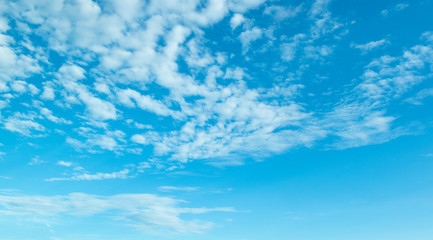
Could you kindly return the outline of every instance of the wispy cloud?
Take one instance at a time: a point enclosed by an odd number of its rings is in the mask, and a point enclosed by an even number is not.
[[[276,5],[266,7],[263,14],[270,15],[278,21],[280,21],[284,20],[288,18],[292,18],[296,16],[301,12],[303,5],[301,4],[295,7],[276,6]]]
[[[123,194],[108,196],[101,196],[82,193],[73,193],[66,195],[47,196],[35,195],[25,195],[14,192],[0,194],[0,211],[2,218],[6,218],[10,219],[16,216],[31,216],[31,219],[44,219],[47,223],[55,217],[64,216],[71,216],[77,218],[84,218],[94,216],[105,216],[114,221],[120,222],[151,233],[160,234],[169,232],[186,233],[198,233],[208,230],[214,226],[213,222],[198,220],[191,220],[183,219],[181,215],[188,214],[203,214],[213,212],[233,212],[236,210],[230,207],[214,208],[192,208],[180,207],[185,201],[172,198],[149,194]],[[51,227],[55,228],[55,222],[53,222]]]
[[[389,41],[385,39],[380,39],[382,40],[373,41],[363,44],[351,44],[351,47],[358,49],[359,49],[365,53],[374,49],[385,46],[386,45],[391,43]]]
[[[399,12],[409,7],[409,4],[407,3],[399,3],[397,4],[393,7],[389,9],[385,9],[381,11],[381,15],[385,17],[392,13],[397,12]]]
[[[46,128],[37,122],[35,120],[36,116],[32,114],[29,114],[15,113],[14,116],[11,116],[4,120],[4,127],[5,129],[10,131],[19,133],[25,136],[32,136],[34,137],[43,136],[43,134],[46,130]]]
[[[191,192],[200,190],[200,188],[198,187],[192,187],[186,186],[182,187],[172,186],[161,186],[157,189],[160,191],[165,192],[180,191]]]
[[[96,180],[117,179],[124,179],[131,178],[129,169],[125,169],[117,172],[106,173],[102,173],[100,172],[92,174],[84,173],[74,173],[74,176],[61,178],[51,178],[44,180],[47,181],[89,181]]]
[[[38,165],[42,164],[47,163],[47,161],[41,160],[39,156],[36,156],[32,158],[30,162],[28,162],[28,165]]]
[[[420,91],[413,97],[406,99],[405,101],[411,104],[417,105],[421,105],[423,104],[422,101],[426,98],[433,96],[433,88],[428,88]]]

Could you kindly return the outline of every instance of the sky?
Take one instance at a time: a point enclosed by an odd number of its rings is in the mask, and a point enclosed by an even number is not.
[[[220,240],[384,240],[430,240],[433,235],[433,15],[433,1],[286,0],[0,0],[0,240],[135,240],[139,239]]]

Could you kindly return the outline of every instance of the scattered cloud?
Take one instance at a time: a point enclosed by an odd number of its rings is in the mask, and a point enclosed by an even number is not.
[[[41,160],[40,160],[39,156],[34,156],[36,157],[33,157],[29,163],[27,164],[29,165],[33,165],[31,166],[35,165],[39,165],[42,164],[47,163],[47,161]]]
[[[252,42],[262,38],[263,34],[263,30],[262,29],[257,27],[253,27],[252,29],[247,30],[243,32],[239,35],[239,38],[242,44],[244,53],[245,53],[248,51],[249,47]]]
[[[12,132],[16,132],[25,136],[31,136],[35,137],[42,136],[42,135],[46,130],[46,128],[37,122],[35,120],[36,115],[30,114],[15,113],[14,115],[9,117],[3,121],[4,123],[4,128]]]
[[[389,9],[385,9],[381,11],[381,15],[385,17],[392,13],[397,12],[399,12],[409,7],[409,4],[405,3],[399,3],[394,6],[394,7]]]
[[[420,91],[413,97],[406,99],[405,101],[411,104],[417,105],[421,105],[423,104],[422,101],[426,98],[433,96],[433,88],[428,88]]]
[[[352,147],[383,142],[411,132],[407,129],[397,125],[398,114],[388,112],[388,106],[427,78],[425,72],[432,64],[432,34],[426,31],[417,44],[400,54],[372,59],[361,76],[353,76],[353,84],[345,89],[328,89],[327,93],[342,94],[324,106],[313,106],[306,97],[320,103],[324,94],[313,94],[310,81],[298,82],[308,76],[312,66],[327,64],[327,60],[340,52],[339,41],[348,33],[350,25],[331,12],[333,1],[319,0],[295,6],[265,4],[263,0],[245,1],[209,1],[204,4],[194,1],[188,3],[151,1],[145,4],[138,1],[122,4],[114,0],[103,5],[93,1],[78,1],[50,6],[42,2],[19,2],[5,4],[3,17],[19,22],[21,27],[14,28],[6,21],[0,25],[0,79],[0,128],[27,137],[52,137],[53,133],[61,133],[65,143],[80,152],[97,153],[112,152],[119,156],[123,154],[150,154],[149,158],[159,159],[158,166],[174,169],[190,161],[199,160],[216,166],[241,165],[248,157],[257,159],[298,147],[310,147],[321,141],[330,141],[325,145],[339,148]],[[78,171],[70,180],[125,178],[132,173],[124,171],[92,174]],[[229,35],[207,39],[208,31],[225,17]],[[288,19],[296,20],[301,16],[305,17],[302,28],[282,34],[278,28]],[[387,39],[364,43],[352,43],[352,47],[365,52],[390,44]],[[275,19],[265,24],[249,16],[252,8]],[[418,104],[431,93],[427,89],[414,96],[405,96],[408,102]],[[395,12],[407,8],[408,4],[400,3],[393,7]],[[51,63],[47,52],[56,53],[56,64]],[[236,41],[232,48],[215,47]],[[36,38],[45,39],[44,43],[35,41]]]
[[[124,140],[125,136],[125,133],[119,130],[111,131],[105,131],[102,133],[95,133],[93,129],[87,128],[78,128],[76,131],[80,136],[85,138],[86,140],[83,142],[77,139],[69,137],[66,138],[66,143],[78,150],[86,150],[90,152],[96,153],[100,150],[119,151],[123,149],[122,143],[126,141]]]

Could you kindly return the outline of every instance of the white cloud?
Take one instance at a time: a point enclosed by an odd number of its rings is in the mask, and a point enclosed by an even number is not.
[[[422,38],[428,41],[429,42],[433,43],[433,32],[429,31],[423,33],[421,38]]]
[[[146,138],[142,135],[136,134],[132,136],[131,139],[133,142],[141,144],[150,144],[150,142],[146,141]]]
[[[363,77],[365,79],[363,83],[359,85],[358,89],[362,91],[365,96],[369,96],[373,98],[385,97],[390,99],[399,97],[409,89],[427,77],[421,72],[426,66],[426,64],[430,65],[433,63],[433,59],[431,56],[433,53],[433,49],[431,45],[417,45],[404,52],[402,56],[392,58],[392,57],[386,55],[373,61],[368,65]]]
[[[244,69],[237,67],[235,69],[229,68],[227,68],[225,74],[223,78],[226,79],[230,79],[243,80],[246,75],[247,77],[247,75],[244,70]]]
[[[17,57],[13,51],[13,50],[9,48],[4,46],[0,46],[0,68],[3,69],[13,66],[13,65],[15,62]]]
[[[395,12],[399,12],[409,7],[409,4],[405,3],[399,3],[394,6],[394,7],[390,9],[386,9],[381,11],[381,15],[385,17],[389,15],[391,13]]]
[[[252,29],[242,32],[239,36],[239,38],[242,44],[243,50],[244,48],[244,53],[248,50],[251,43],[261,38],[263,34],[263,30],[262,29],[257,27],[253,27]]]
[[[248,10],[256,8],[266,1],[267,0],[228,0],[228,5],[229,9],[235,12],[240,12],[242,13],[247,11]]]
[[[343,26],[333,18],[328,8],[331,1],[329,0],[316,0],[313,4],[310,10],[309,14],[310,18],[314,21],[314,25],[310,28],[310,34],[312,39],[317,39],[321,37],[326,34],[330,33]]]
[[[333,46],[330,45],[316,44],[319,39],[325,38],[331,35],[335,38],[339,38],[344,31],[342,31],[335,33],[337,29],[342,29],[343,24],[339,23],[336,18],[334,18],[328,8],[331,1],[329,0],[315,0],[313,3],[308,13],[309,20],[311,21],[309,28],[309,30],[303,33],[295,33],[292,37],[285,39],[280,46],[281,59],[288,62],[293,61],[296,57],[300,57],[298,62],[302,62],[306,58],[317,60],[321,60],[332,53]],[[303,6],[302,4],[295,9],[297,13],[302,10]]]
[[[40,124],[35,121],[34,122],[35,116],[18,113],[15,113],[14,116],[11,116],[4,120],[4,128],[12,132],[16,132],[26,136],[41,136],[40,134],[46,131],[46,128]]]
[[[366,66],[366,70],[361,78],[362,80],[334,109],[323,121],[322,125],[328,126],[335,135],[341,137],[341,141],[335,141],[334,147],[341,148],[356,147],[371,144],[382,143],[403,135],[410,134],[412,130],[401,127],[393,127],[392,124],[397,117],[386,114],[386,109],[391,102],[399,98],[406,93],[414,86],[418,84],[427,77],[423,72],[427,65],[433,65],[433,49],[431,45],[416,45],[403,53],[401,56],[393,57],[386,55],[374,60]],[[415,97],[408,101],[416,101]],[[428,89],[425,93],[428,95]]]
[[[19,81],[19,80],[17,81],[13,81],[11,84],[11,89],[16,92],[21,93],[27,92],[25,91],[27,90],[26,87],[27,83],[23,81]]]
[[[105,173],[101,173],[99,172],[94,174],[82,173],[75,173],[74,176],[70,177],[60,178],[54,178],[46,179],[46,181],[91,181],[96,180],[117,179],[125,179],[133,177],[129,175],[131,170],[125,169],[117,172]],[[58,163],[59,165],[63,165],[59,163]]]
[[[329,123],[334,125],[339,129],[335,131],[335,135],[341,137],[342,141],[338,141],[333,145],[338,148],[348,148],[380,143],[385,142],[407,133],[394,129],[391,132],[391,124],[395,119],[395,117],[389,116],[385,116],[383,112],[375,112],[371,110],[367,110],[364,114],[357,114],[353,112],[342,112],[348,109],[337,108],[333,119],[346,119],[346,123],[339,122]],[[354,107],[353,111],[359,111],[361,107],[351,106]]]
[[[180,191],[184,191],[188,192],[197,191],[201,188],[197,187],[184,187],[168,186],[161,186],[157,189],[160,191],[165,192]]]
[[[146,4],[143,2],[139,0],[131,0],[126,2],[121,0],[110,0],[113,4],[113,10],[124,20],[128,21],[132,21],[140,16],[141,13]]]
[[[40,97],[42,98],[40,99],[47,100],[54,100],[55,96],[54,90],[50,85],[52,84],[47,83],[45,86],[44,84],[43,91]]]
[[[307,46],[304,48],[305,56],[305,57],[313,59],[320,59],[329,55],[332,54],[333,50],[331,47],[324,45],[322,46]]]
[[[165,105],[159,101],[153,99],[149,96],[145,95],[142,95],[138,92],[131,89],[121,90],[120,89],[116,91],[119,99],[119,102],[123,104],[128,107],[135,107],[135,103],[131,101],[134,100],[138,107],[144,110],[146,110],[154,113],[158,115],[167,116],[171,115],[177,117],[177,114],[173,111],[171,110]]]
[[[405,9],[410,6],[408,5],[410,4],[404,3],[400,3],[396,5],[395,8],[397,11],[400,11]]]
[[[109,102],[96,97],[91,93],[89,92],[88,87],[76,81],[85,78],[85,70],[77,65],[72,65],[66,64],[59,69],[57,77],[66,90],[74,94],[86,105],[86,109],[90,118],[97,120],[102,120],[117,119],[117,111],[113,104]]]
[[[121,49],[112,49],[109,53],[101,57],[101,65],[108,70],[116,70],[120,68],[126,61],[126,60],[131,54],[131,53],[125,50]]]
[[[92,141],[90,142],[94,143],[92,144],[98,146],[103,149],[112,151],[117,147],[117,143],[115,139],[109,136],[107,136],[103,135],[96,138]]]
[[[295,48],[297,47],[295,43],[289,43],[291,44],[286,43],[281,45],[281,58],[285,61],[292,61],[295,57],[297,49]]]
[[[366,52],[379,47],[389,44],[389,41],[385,39],[382,39],[377,41],[373,41],[363,44],[352,44],[351,46],[358,49],[363,50],[361,51]]]
[[[81,136],[87,139],[83,142],[71,137],[67,137],[66,143],[78,150],[85,150],[89,151],[93,153],[97,153],[98,151],[97,149],[107,150],[116,152],[122,150],[124,146],[123,146],[122,142],[125,142],[124,137],[125,139],[125,133],[119,130],[111,131],[106,131],[102,134],[98,133],[94,133],[93,131],[87,131],[88,129],[84,127],[84,132],[82,128],[77,131]]]
[[[71,121],[60,118],[53,115],[52,111],[46,108],[41,108],[40,110],[42,115],[48,119],[49,120],[55,123],[69,124],[73,123]]]
[[[298,5],[300,6],[294,7],[272,6],[269,6],[265,8],[264,14],[270,15],[278,21],[280,21],[284,20],[288,18],[292,18],[298,15],[298,13],[300,13],[302,9],[302,4]]]
[[[405,101],[412,104],[416,105],[420,105],[424,104],[422,102],[425,98],[432,97],[433,95],[433,88],[428,88],[420,91],[413,97],[406,99]]]
[[[35,158],[34,156],[28,164],[29,165],[33,166],[34,165],[38,165],[43,164],[48,162],[46,161],[40,160],[39,156],[36,156]]]
[[[68,167],[70,167],[74,164],[71,162],[63,161],[59,161],[58,160],[57,165]]]
[[[22,24],[16,29],[11,29],[15,35],[7,36],[5,30],[10,28],[6,20],[0,21],[1,36],[0,73],[1,108],[20,106],[33,113],[25,114],[2,110],[1,122],[5,129],[28,136],[38,136],[49,131],[39,123],[47,119],[55,123],[77,123],[76,132],[65,130],[66,142],[77,149],[94,153],[106,150],[119,154],[126,151],[140,153],[137,144],[154,146],[155,158],[175,160],[172,165],[199,159],[214,165],[241,165],[245,155],[259,158],[300,146],[312,146],[317,140],[337,136],[337,146],[354,146],[356,142],[364,145],[393,138],[404,131],[392,134],[396,117],[386,112],[389,102],[398,98],[427,77],[423,72],[433,63],[431,43],[408,48],[403,55],[394,57],[384,56],[373,61],[366,67],[363,75],[355,80],[355,88],[347,91],[340,102],[328,103],[335,107],[314,109],[302,99],[305,86],[296,81],[314,60],[321,60],[332,55],[335,45],[329,41],[340,38],[344,32],[343,25],[331,13],[328,0],[315,0],[307,14],[305,31],[273,39],[270,33],[275,26],[267,28],[259,22],[246,21],[247,10],[259,7],[264,0],[246,0],[208,1],[204,4],[194,0],[129,1],[125,3],[115,0],[100,3],[88,0],[67,2],[33,1],[27,2],[18,0],[8,4],[7,16]],[[220,42],[206,39],[208,27],[226,17],[230,17],[230,28],[235,29],[242,25],[242,32],[239,37],[244,55],[256,40],[267,37],[266,47],[276,51],[286,63],[276,62],[272,67],[270,76],[255,80],[254,71],[270,70],[254,60],[242,66],[230,49],[211,49]],[[269,2],[262,10],[280,20],[296,16],[302,10],[301,6],[295,7],[272,6]],[[366,51],[387,44],[385,39],[352,46]],[[75,178],[104,178],[125,176],[117,172],[79,175]],[[48,46],[31,41],[25,25],[33,25],[32,33],[48,42]],[[39,92],[39,87],[42,91],[40,99],[49,100],[34,106],[23,101],[24,97],[34,98]],[[43,53],[50,52],[57,53],[56,64],[51,63]],[[43,80],[34,85],[29,77],[38,73]],[[117,129],[126,123],[131,127],[124,132]],[[426,32],[422,38],[431,42],[431,33]],[[12,38],[16,35],[28,40],[20,42]],[[256,83],[270,86],[266,88],[255,87]],[[285,72],[288,67],[295,69],[294,73]],[[50,105],[62,107],[63,112]]]
[[[123,194],[108,196],[101,196],[82,193],[73,193],[66,195],[47,196],[35,195],[24,195],[15,193],[5,194],[0,194],[0,215],[9,220],[15,216],[30,216],[33,218],[44,219],[44,222],[48,222],[55,228],[55,222],[51,220],[56,217],[67,217],[82,218],[91,217],[106,218],[155,234],[163,232],[188,233],[199,233],[210,229],[214,224],[211,222],[194,219],[188,220],[183,218],[183,214],[203,214],[211,212],[231,212],[236,211],[232,208],[187,208],[178,206],[185,201],[149,194]]]
[[[126,119],[126,121],[125,122],[131,126],[138,129],[151,129],[153,128],[152,125],[146,124],[142,124],[135,121],[131,119]]]
[[[235,29],[242,24],[245,20],[244,16],[242,14],[236,13],[235,13],[230,20],[230,25],[233,31]]]

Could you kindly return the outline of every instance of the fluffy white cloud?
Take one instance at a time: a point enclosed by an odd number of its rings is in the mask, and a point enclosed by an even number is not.
[[[109,102],[96,97],[90,92],[87,86],[82,84],[76,81],[83,79],[85,71],[81,67],[74,65],[63,65],[59,70],[58,78],[61,83],[65,89],[76,96],[81,102],[85,104],[89,117],[96,120],[102,120],[117,119],[117,111],[113,104]]]
[[[235,12],[245,12],[248,10],[256,8],[265,2],[267,0],[228,0],[228,5],[229,9]]]
[[[331,1],[329,0],[316,0],[313,4],[311,8],[309,13],[310,17],[314,22],[314,24],[311,28],[310,32],[312,39],[316,39],[326,34],[328,34],[334,31],[342,26],[342,24],[332,17],[332,15],[328,8]]]
[[[48,84],[43,87],[43,91],[40,97],[42,98],[40,99],[47,100],[54,100],[55,96],[54,90],[50,85],[52,84],[46,83]]]
[[[95,133],[93,129],[81,128],[77,131],[80,136],[85,138],[86,140],[83,142],[74,138],[70,137],[66,137],[66,143],[78,150],[86,150],[95,153],[100,151],[98,149],[113,151],[116,152],[122,150],[124,147],[122,143],[125,142],[124,137],[125,137],[125,133],[119,130],[111,131],[106,131],[101,134],[99,133]]]
[[[4,127],[5,129],[10,131],[19,133],[26,136],[36,136],[34,137],[41,136],[46,130],[46,128],[40,124],[35,121],[35,116],[33,115],[28,115],[20,113],[17,113],[13,115],[15,116],[11,116],[4,120]]]
[[[230,21],[230,25],[232,29],[235,29],[242,24],[245,20],[244,16],[241,14],[238,13],[234,14]]]
[[[62,118],[57,117],[53,115],[52,111],[46,108],[41,108],[40,110],[42,115],[49,120],[55,123],[71,124],[72,122],[68,120],[66,120]]]
[[[276,19],[277,21],[281,21],[288,18],[292,18],[296,16],[297,14],[301,12],[302,8],[302,4],[296,7],[292,7],[274,6],[267,6],[264,12],[265,14],[270,15]]]
[[[251,43],[252,42],[256,40],[261,38],[263,34],[263,30],[257,27],[253,27],[252,29],[242,32],[239,36],[239,38],[242,44],[245,53],[247,51]]]
[[[72,162],[62,161],[58,161],[57,164],[61,166],[69,167],[73,165],[73,163]]]
[[[134,90],[130,89],[122,90],[118,89],[117,92],[119,100],[119,102],[123,104],[128,107],[135,107],[135,103],[140,108],[154,113],[158,115],[167,116],[171,115],[172,116],[176,117],[178,114],[171,110],[165,105],[159,101],[156,100],[151,98],[152,97],[146,95],[142,95],[138,92]]]
[[[305,57],[315,59],[320,59],[323,57],[325,57],[331,54],[333,50],[332,49],[331,47],[324,45],[322,46],[307,46],[304,48],[305,56]]]

